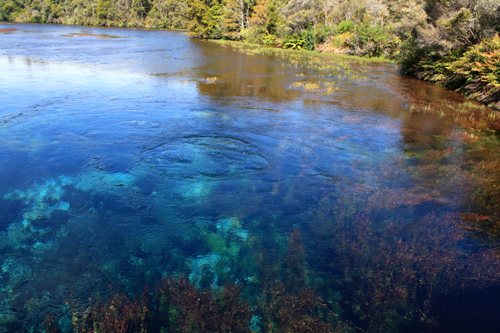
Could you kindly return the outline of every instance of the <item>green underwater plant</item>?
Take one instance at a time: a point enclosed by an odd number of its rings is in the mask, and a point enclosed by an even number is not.
[[[279,271],[280,279],[266,282],[262,288],[262,294],[258,296],[257,308],[263,322],[262,331],[267,332],[345,332],[351,327],[339,319],[322,299],[307,284],[307,270],[301,233],[298,229],[294,229],[290,235],[287,251]]]
[[[247,256],[250,250],[251,237],[248,230],[242,228],[241,224],[238,218],[234,217],[219,219],[214,223],[201,220],[198,225],[202,241],[210,252],[189,258],[187,263],[191,271],[189,275],[192,282],[198,286],[204,286],[211,285],[215,287],[228,281],[232,281],[237,278],[235,275],[237,269],[241,268],[240,273],[248,276],[252,276],[252,268],[256,266],[250,256]],[[246,265],[239,265],[244,262]]]

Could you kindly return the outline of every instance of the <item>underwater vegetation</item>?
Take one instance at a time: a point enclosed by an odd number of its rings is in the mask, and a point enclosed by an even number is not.
[[[262,320],[250,306],[242,300],[240,293],[241,287],[233,284],[228,284],[218,293],[208,290],[199,290],[186,278],[164,278],[152,294],[145,291],[142,298],[133,300],[122,294],[112,294],[107,302],[98,301],[79,311],[72,307],[72,332],[220,332],[250,332],[254,331],[271,332],[342,332],[347,330],[338,323],[336,329],[322,319],[312,310],[322,305],[321,301],[309,288],[298,293],[288,293],[282,284],[277,283],[273,288],[265,291],[262,315],[265,320],[264,328],[259,326]],[[54,316],[48,315],[43,323],[47,332],[63,332]]]
[[[198,290],[187,278],[164,278],[151,294],[147,288],[139,298],[131,299],[123,294],[111,293],[107,301],[90,302],[89,306],[81,310],[72,304],[71,310],[72,316],[72,331],[77,332],[173,332],[226,332],[230,331],[241,332],[250,332],[248,327],[252,314],[247,304],[240,302],[240,288],[235,285],[226,285],[216,297],[209,291]],[[63,332],[58,326],[55,316],[47,316],[44,325],[48,332]]]
[[[378,193],[372,193],[357,202],[346,203],[345,198],[339,198],[342,208],[331,206],[331,200],[325,199],[317,209],[312,210],[306,215],[309,219],[308,232],[313,233],[315,241],[308,246],[314,247],[314,252],[325,254],[317,257],[318,265],[331,274],[337,275],[335,279],[324,277],[326,293],[334,295],[336,290],[343,290],[341,303],[346,318],[351,318],[359,326],[372,331],[398,331],[403,328],[413,331],[427,331],[439,328],[437,318],[433,317],[434,313],[434,300],[447,294],[481,290],[489,286],[497,285],[500,280],[500,260],[495,250],[489,249],[483,250],[463,245],[467,233],[462,227],[462,220],[453,214],[427,215],[416,221],[393,221],[388,210],[398,207],[389,207],[365,205],[366,202],[373,203],[377,202]],[[374,220],[372,216],[381,216],[381,221]]]
[[[499,230],[499,163],[483,158],[482,151],[495,137],[481,131],[468,132],[461,128],[431,136],[419,146],[407,147],[401,154],[384,160],[384,180],[405,170],[408,187],[404,190],[390,182],[381,189],[377,183],[366,183],[336,191],[315,190],[314,205],[302,204],[289,216],[278,209],[268,215],[248,214],[221,215],[217,213],[180,220],[175,238],[164,233],[148,236],[134,229],[134,239],[105,240],[125,243],[128,252],[124,260],[102,256],[107,251],[113,251],[113,245],[91,255],[77,252],[75,262],[93,270],[64,287],[60,286],[42,295],[19,296],[19,290],[24,290],[39,277],[44,259],[68,255],[63,245],[78,239],[75,235],[97,224],[118,223],[124,215],[112,220],[114,212],[104,198],[139,197],[142,193],[149,201],[155,218],[170,231],[178,217],[165,203],[203,205],[219,188],[214,181],[208,191],[195,191],[195,185],[204,181],[200,175],[188,184],[172,182],[149,191],[140,190],[142,170],[133,169],[129,173],[93,171],[36,182],[24,189],[5,193],[3,200],[20,204],[20,212],[3,234],[2,251],[22,251],[31,255],[25,257],[5,256],[0,273],[4,309],[22,302],[39,316],[33,319],[48,332],[173,332],[181,331],[290,332],[406,331],[413,332],[441,330],[443,311],[453,305],[443,303],[460,295],[485,293],[498,288],[500,281]],[[272,190],[285,192],[284,200],[292,202],[307,186],[306,177],[297,177]],[[17,317],[3,314],[2,323],[11,324]],[[82,218],[76,219],[70,213],[85,212]],[[109,284],[112,291],[102,292],[104,284]],[[454,314],[449,312],[447,320],[452,322]],[[439,189],[427,185],[439,183]],[[156,160],[155,168],[164,166]],[[96,286],[88,282],[97,278]],[[48,220],[59,221],[48,226]]]
[[[111,292],[107,299],[95,301],[90,299],[88,306],[84,307],[68,300],[71,317],[71,328],[65,328],[75,332],[231,332],[347,332],[348,325],[340,321],[337,317],[310,288],[304,287],[305,279],[305,267],[303,263],[303,252],[299,231],[294,231],[291,236],[288,252],[285,259],[282,272],[285,282],[275,281],[266,284],[262,294],[247,296],[252,302],[245,301],[245,296],[241,293],[246,283],[236,284],[228,281],[223,287],[205,289],[198,287],[187,277],[163,277],[153,291],[146,287],[140,296],[132,299],[124,294]],[[56,315],[48,314],[43,324],[47,332],[63,332]]]
[[[132,301],[126,296],[122,294],[112,294],[107,303],[97,302],[91,305],[81,313],[72,308],[72,317],[73,331],[78,332],[116,332],[120,333],[131,332],[137,332],[139,333],[146,332],[145,321],[148,310],[146,306],[147,302],[145,291],[143,298]],[[57,328],[49,317],[45,324],[48,331],[57,332]]]
[[[164,277],[153,290],[146,289],[142,296],[133,300],[122,294],[111,294],[108,299],[94,303],[83,309],[71,309],[73,330],[84,333],[88,327],[97,327],[99,332],[163,331],[168,332],[183,331],[340,332],[356,330],[381,331],[425,331],[439,329],[439,307],[435,302],[453,294],[485,290],[500,283],[500,261],[497,245],[486,249],[468,245],[465,241],[472,228],[464,228],[465,219],[483,221],[490,216],[464,213],[427,214],[418,219],[406,221],[393,219],[394,212],[406,205],[422,205],[434,200],[432,195],[415,192],[402,197],[363,188],[359,188],[340,194],[331,194],[324,197],[317,206],[304,213],[303,221],[309,221],[290,231],[285,251],[278,254],[279,260],[271,271],[258,267],[265,262],[258,260],[252,264],[257,275],[251,279],[233,282],[235,277],[228,273],[236,268],[238,255],[253,237],[237,218],[219,219],[213,228],[200,222],[202,233],[214,261],[213,265],[199,271],[193,270],[197,276]],[[493,177],[495,165],[479,165],[476,176],[485,179],[485,184],[491,184],[487,176]],[[54,314],[45,323],[48,331],[58,332],[54,328]],[[486,213],[491,205],[474,206],[474,210]],[[481,197],[489,185],[474,198],[482,203]],[[256,249],[252,257],[259,258],[258,241]],[[200,257],[192,260],[207,260]]]
[[[497,131],[500,130],[500,112],[496,111],[478,103],[471,102],[467,102],[459,104],[451,103],[442,103],[440,100],[429,104],[423,103],[414,103],[410,105],[409,111],[434,114],[444,117],[445,116],[467,128],[479,130],[481,129],[485,130],[492,129]]]
[[[333,312],[325,303],[306,283],[307,269],[305,264],[301,233],[298,229],[294,229],[290,236],[288,248],[281,267],[279,280],[268,281],[259,300],[258,308],[264,323],[264,332],[340,332],[347,331],[349,325],[339,320]]]
[[[381,158],[380,182],[341,183],[335,190],[311,182],[302,169],[295,176],[259,190],[272,192],[269,201],[275,200],[266,209],[220,212],[220,201],[212,201],[216,195],[236,187],[245,188],[241,197],[223,196],[227,202],[238,201],[262,185],[257,181],[234,181],[243,174],[253,176],[268,164],[256,154],[249,144],[224,138],[206,137],[182,138],[180,151],[156,148],[143,154],[149,166],[122,172],[87,171],[76,175],[42,179],[4,194],[1,200],[12,205],[11,219],[1,234],[2,324],[13,328],[18,317],[13,309],[22,307],[33,330],[44,328],[48,332],[170,332],[183,331],[288,332],[340,332],[359,331],[384,332],[445,330],[450,322],[460,322],[452,301],[465,295],[497,297],[500,283],[499,176],[500,165],[484,151],[498,153],[496,134],[486,130],[455,127],[451,130],[432,133],[417,143],[405,145],[395,154]],[[244,147],[256,163],[251,173],[227,150],[235,146]],[[47,266],[53,263],[64,266],[55,270],[65,280],[50,283],[46,290],[37,281],[52,281]],[[218,171],[217,161],[232,161],[233,172]],[[498,311],[492,307],[486,331],[495,325]],[[346,115],[342,121],[356,123],[363,120],[355,115]],[[136,214],[142,218],[140,227],[128,219]],[[411,128],[404,128],[400,134],[411,139]],[[182,168],[177,175],[172,167],[175,162]],[[306,153],[313,154],[315,148],[311,142]],[[157,179],[166,175],[172,177],[162,183]],[[405,186],[392,179],[396,177],[403,179]],[[342,135],[336,142],[351,139]],[[74,273],[67,266],[82,270]],[[159,176],[150,175],[154,169]]]
[[[499,209],[500,205],[500,176],[498,170],[500,170],[500,163],[493,161],[482,161],[475,166],[474,181],[476,185],[473,198],[468,201],[468,211],[457,214],[461,226],[469,236],[487,248],[498,253],[500,252],[500,213]]]
[[[161,326],[159,331],[174,332],[180,331],[219,332],[229,331],[242,332],[249,332],[249,324],[252,317],[252,312],[247,304],[240,299],[240,286],[230,283],[224,286],[214,297],[213,292],[205,290],[198,290],[187,278],[165,278],[156,289],[153,299],[155,306],[150,318],[151,322]]]
[[[331,82],[327,81],[317,83],[315,82],[310,82],[298,81],[293,83],[291,87],[297,89],[303,90],[307,92],[319,92],[325,94],[331,94],[335,92],[335,84]]]
[[[343,332],[356,331],[395,332],[403,330],[413,332],[441,330],[443,311],[453,305],[442,305],[458,295],[487,293],[500,285],[500,268],[498,220],[499,192],[498,162],[476,161],[485,143],[484,133],[463,136],[462,130],[437,134],[420,147],[408,148],[403,154],[384,161],[386,175],[392,175],[404,168],[408,176],[408,189],[367,183],[335,192],[318,190],[314,205],[301,205],[293,217],[274,210],[272,215],[222,216],[217,214],[193,218],[178,226],[180,241],[162,234],[150,238],[139,234],[136,241],[123,240],[130,251],[124,262],[114,258],[101,258],[103,251],[87,258],[81,253],[76,257],[95,271],[63,288],[33,297],[27,301],[16,293],[35,281],[45,258],[65,254],[63,243],[72,241],[70,227],[79,226],[77,234],[93,223],[106,223],[99,210],[107,211],[103,196],[120,197],[139,192],[140,170],[122,173],[87,172],[71,177],[64,176],[36,183],[23,190],[15,190],[5,194],[3,200],[21,203],[20,220],[13,221],[3,237],[10,240],[2,245],[4,251],[22,250],[31,254],[33,259],[10,256],[3,260],[0,274],[4,308],[25,301],[31,312],[39,312],[38,323],[48,332],[176,332],[180,331],[289,332]],[[210,197],[210,193],[197,195],[196,200],[186,193],[192,189],[169,186],[155,188],[150,194],[160,223],[165,224],[177,217],[165,208],[165,192],[171,193],[170,201],[199,205]],[[287,183],[288,201],[305,188],[303,176]],[[457,164],[455,159],[458,153],[470,150],[470,159]],[[75,220],[67,215],[76,210],[86,211],[84,218]],[[425,185],[441,179],[447,180],[436,191]],[[96,277],[101,280],[95,288],[87,281]],[[7,324],[16,320],[4,314],[1,321]],[[48,229],[49,219],[62,221]],[[444,205],[449,208],[433,213],[434,208]],[[99,290],[105,284],[111,285],[107,292]],[[178,250],[161,247],[169,243]],[[74,199],[77,193],[86,200]],[[454,320],[451,312],[446,320]]]

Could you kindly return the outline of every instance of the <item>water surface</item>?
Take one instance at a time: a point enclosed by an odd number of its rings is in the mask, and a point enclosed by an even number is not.
[[[17,28],[0,33],[0,268],[0,331],[39,330],[47,313],[57,317],[64,331],[71,328],[71,313],[67,303],[87,305],[89,297],[106,296],[110,289],[130,295],[139,294],[145,285],[154,285],[164,276],[188,276],[195,286],[214,290],[232,281],[239,284],[247,301],[257,308],[260,293],[275,280],[285,281],[290,275],[289,258],[294,231],[305,250],[300,258],[300,283],[287,291],[292,294],[311,287],[348,330],[404,331],[493,331],[500,323],[497,190],[500,145],[496,133],[468,128],[441,114],[411,112],[413,104],[440,103],[456,108],[474,105],[450,91],[400,75],[394,65],[308,55],[255,51],[192,39],[180,32],[11,24],[0,28]],[[251,329],[265,331],[265,314],[256,312]]]

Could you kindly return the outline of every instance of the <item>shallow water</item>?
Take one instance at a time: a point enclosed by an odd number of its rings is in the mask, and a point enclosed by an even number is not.
[[[0,331],[39,330],[47,313],[57,317],[59,325],[66,331],[72,326],[68,303],[86,305],[89,297],[105,297],[110,289],[131,295],[140,293],[145,285],[155,285],[162,276],[188,276],[194,285],[214,290],[231,281],[241,285],[244,297],[255,307],[259,294],[271,281],[287,279],[291,273],[287,266],[292,231],[298,231],[304,252],[299,265],[304,278],[291,294],[310,286],[349,330],[390,331],[446,331],[466,328],[470,331],[493,331],[500,323],[497,191],[500,146],[497,134],[466,128],[443,115],[409,112],[414,103],[438,102],[457,107],[467,105],[461,97],[436,86],[401,76],[393,65],[295,53],[287,56],[272,51],[260,52],[192,39],[180,32],[11,24],[0,27],[20,29],[0,33],[0,210],[0,294]],[[256,318],[252,330],[266,330]],[[264,321],[265,311],[254,316]]]

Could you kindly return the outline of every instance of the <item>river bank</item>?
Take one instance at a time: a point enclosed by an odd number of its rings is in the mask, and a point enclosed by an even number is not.
[[[420,56],[418,60],[413,63],[407,64],[403,63],[403,73],[411,75],[421,79],[433,82],[451,90],[458,92],[471,99],[476,100],[496,110],[500,110],[500,38],[498,34],[491,38],[486,38],[480,43],[459,52],[451,52],[444,56],[438,56],[430,54]]]
[[[293,58],[300,54],[306,54],[310,57],[317,58],[313,66],[309,62],[307,66],[322,67],[321,59],[328,58],[344,59],[361,63],[388,63],[393,64],[404,74],[425,81],[432,82],[447,89],[458,93],[473,101],[478,101],[484,105],[466,102],[463,107],[456,108],[443,105],[415,103],[408,109],[412,112],[432,113],[442,115],[446,114],[450,118],[468,128],[500,130],[500,86],[497,78],[493,72],[495,64],[500,63],[498,59],[500,37],[496,36],[494,39],[486,41],[466,52],[460,57],[442,59],[433,61],[427,60],[414,64],[414,68],[404,68],[393,59],[382,57],[374,57],[370,58],[336,52],[324,52],[301,50],[286,49],[249,43],[244,41],[216,40],[210,40],[211,42],[224,45],[228,45],[252,54],[275,54],[287,58]],[[346,74],[351,70],[346,66]]]
[[[80,4],[73,8],[69,4],[48,7],[43,10],[34,10],[27,6],[17,9],[4,0],[0,0],[0,19],[28,23],[39,23],[155,29],[177,29],[186,30],[193,37],[218,41],[222,43],[231,42],[262,47],[296,51],[310,51],[326,54],[354,57],[359,60],[396,62],[400,65],[402,73],[424,80],[432,82],[461,94],[472,100],[476,100],[495,110],[500,110],[500,36],[489,33],[463,44],[450,44],[445,47],[439,44],[454,36],[449,30],[429,33],[419,28],[413,37],[403,37],[403,30],[399,30],[394,26],[372,26],[361,20],[345,20],[331,26],[320,25],[304,30],[287,31],[285,22],[280,21],[284,31],[276,28],[256,29],[260,25],[256,23],[254,27],[242,28],[238,31],[226,31],[225,23],[216,24],[203,15],[204,21],[200,21],[193,8],[172,8],[166,17],[155,2],[148,9],[148,16],[132,11],[126,14],[111,10],[112,4],[107,8],[105,16],[99,8],[84,7]],[[458,14],[453,17],[464,22],[449,20],[458,30],[463,29],[465,19]],[[437,43],[429,40],[443,36],[444,41]],[[70,15],[66,14],[71,10],[80,14]],[[0,33],[10,33],[9,29],[4,29]],[[464,33],[458,34],[464,39]]]

